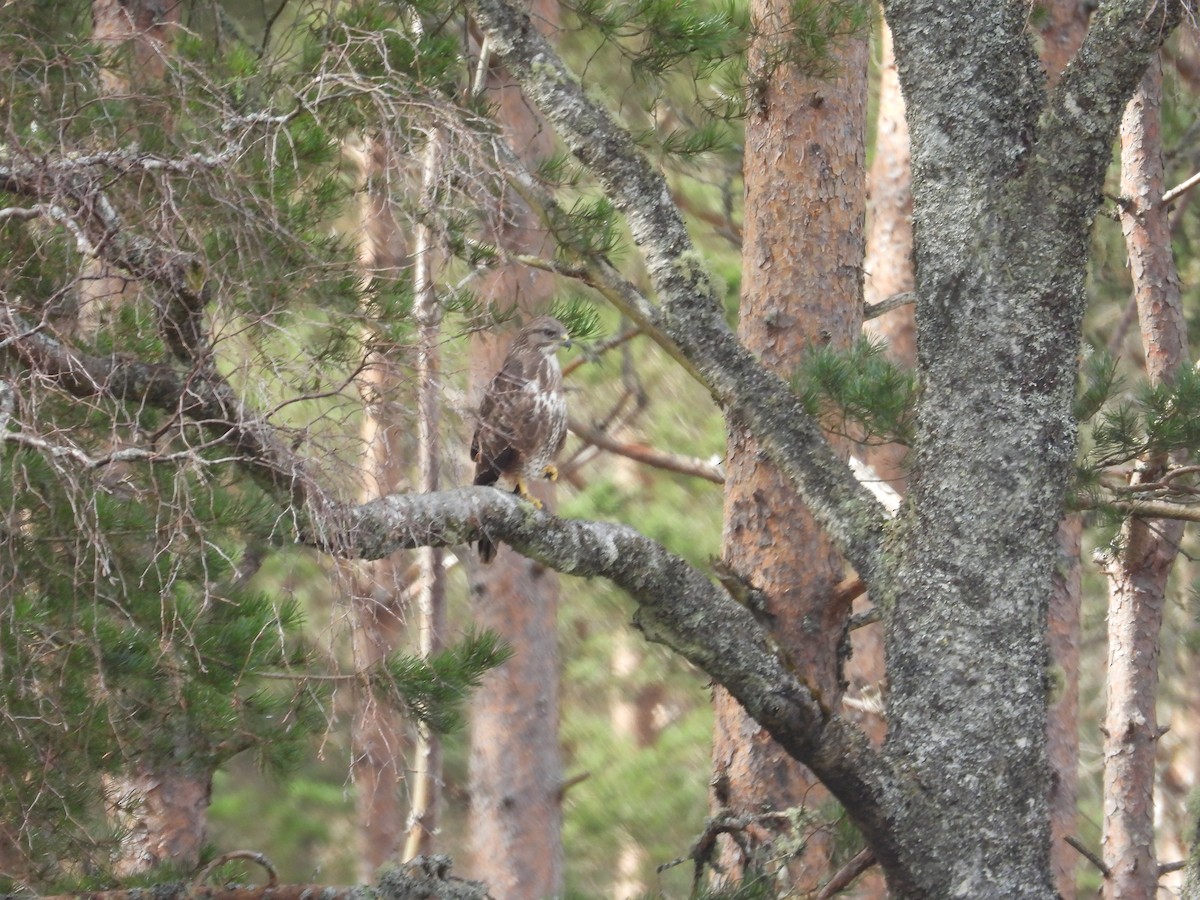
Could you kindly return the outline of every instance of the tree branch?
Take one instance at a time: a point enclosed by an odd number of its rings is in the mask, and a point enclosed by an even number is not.
[[[626,312],[677,357],[683,357],[719,403],[741,425],[750,429],[857,571],[870,582],[882,572],[881,547],[885,516],[877,501],[857,481],[827,443],[818,425],[783,380],[766,372],[734,336],[725,323],[722,300],[671,199],[666,181],[607,111],[590,100],[524,11],[506,0],[474,0],[468,5],[496,52],[577,157],[598,177],[613,203],[626,216],[635,242],[641,248],[660,304],[644,302]]]
[[[484,534],[568,575],[606,578],[631,595],[639,604],[634,623],[649,639],[670,646],[725,687],[787,751],[810,767],[841,799],[874,846],[892,847],[894,840],[880,805],[887,772],[860,732],[829,709],[820,695],[799,679],[751,614],[704,574],[632,528],[619,524],[559,519],[506,492],[486,487],[470,487],[426,494],[394,494],[351,508],[338,547],[310,541],[325,550],[371,559],[419,546],[451,546],[469,543]]]
[[[1186,4],[1180,0],[1109,0],[1093,14],[1087,36],[1048,101],[1041,118],[1031,185],[1045,200],[1046,213],[1090,221],[1095,209],[1094,185],[1099,184],[1112,156],[1112,144],[1122,113],[1153,56],[1180,21]],[[1054,191],[1043,190],[1049,184]]]
[[[672,647],[724,686],[791,753],[810,767],[850,808],[857,824],[877,847],[893,848],[894,840],[880,806],[886,771],[859,731],[832,712],[821,697],[796,677],[750,614],[705,575],[635,530],[624,525],[558,519],[503,491],[481,486],[422,494],[393,494],[355,507],[339,503],[323,491],[302,460],[269,424],[255,418],[233,395],[229,384],[194,373],[184,378],[168,366],[119,357],[90,357],[30,327],[9,308],[0,308],[0,337],[27,365],[71,395],[150,405],[191,419],[236,451],[241,462],[273,493],[309,515],[297,522],[301,541],[340,557],[378,559],[402,549],[464,545],[486,535],[568,575],[605,577],[629,593],[640,605],[634,621],[649,639]]]
[[[586,443],[607,451],[656,468],[701,478],[716,484],[725,484],[725,478],[719,466],[699,459],[659,450],[644,444],[620,441],[601,429],[587,426],[573,419],[569,424],[570,431]]]
[[[180,374],[170,366],[119,355],[101,357],[85,354],[30,326],[7,304],[0,306],[0,340],[30,368],[75,398],[104,397],[125,403],[143,403],[166,412],[178,414],[202,426],[212,438],[233,449],[244,466],[275,495],[287,498],[299,516],[308,511],[321,521],[334,505],[307,470],[306,464],[287,445],[273,426],[259,419],[247,409],[227,382],[214,372]]]

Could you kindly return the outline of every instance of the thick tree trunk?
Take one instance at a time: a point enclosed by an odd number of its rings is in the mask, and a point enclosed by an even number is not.
[[[738,336],[765,366],[787,378],[810,346],[848,347],[861,327],[865,154],[867,40],[865,34],[847,40],[835,52],[836,77],[825,81],[804,77],[796,64],[782,61],[777,37],[789,31],[789,5],[775,0],[758,0],[750,5],[757,39],[751,53],[751,78],[761,85],[761,95],[746,124],[743,275]],[[797,495],[742,423],[730,422],[724,521],[724,560],[763,593],[775,638],[831,707],[839,706],[842,690],[839,652],[849,608],[830,602],[843,573],[843,562]],[[837,816],[826,790],[721,688],[714,690],[713,806],[750,816],[804,809],[814,827],[790,835],[795,817],[753,826],[739,843],[726,839],[721,864],[728,877],[738,878],[748,870],[770,874],[784,846],[799,840],[804,851],[785,868],[793,890],[811,893],[827,876],[833,848],[831,830],[819,826]]]
[[[477,624],[497,632],[514,651],[514,657],[487,676],[473,699],[471,745],[471,818],[472,872],[500,900],[531,900],[561,894],[563,879],[563,851],[561,839],[561,757],[558,740],[557,574],[501,544],[492,564],[474,566],[469,580]],[[498,67],[489,75],[485,98],[496,106],[496,120],[530,168],[552,151],[551,134],[506,71]],[[508,265],[482,284],[477,293],[505,310],[516,306],[525,314],[545,311],[554,288],[552,277]],[[495,237],[507,250],[553,256],[553,242],[528,209],[517,201],[505,211],[505,222]],[[479,337],[472,350],[471,377],[476,397],[499,367],[506,347],[490,337]],[[550,28],[557,22],[557,3],[539,0],[532,10],[541,27]],[[533,493],[554,509],[554,487],[544,482],[532,486]]]
[[[909,772],[912,803],[902,806],[897,826],[926,842],[907,866],[927,891],[940,896],[1054,896],[1049,869],[1049,772],[1043,739],[1048,714],[1045,678],[1047,601],[1057,560],[1055,529],[1074,465],[1075,439],[1072,411],[1077,347],[1084,304],[1083,281],[1092,202],[1064,194],[1053,203],[1043,198],[1083,175],[1097,185],[1109,150],[1096,141],[1085,158],[1070,164],[1059,144],[1076,124],[1056,111],[1079,88],[1065,78],[1051,102],[1052,115],[1036,119],[1043,102],[1040,71],[1023,32],[1025,11],[1015,3],[971,8],[919,2],[888,3],[913,139],[919,354],[925,382],[908,501],[917,512],[892,583],[888,651],[890,688],[888,755]],[[1117,106],[1112,101],[1091,111],[1108,129],[1115,127]],[[964,77],[960,60],[972,58],[981,77]],[[954,139],[946,143],[945,122],[956,121]]]
[[[1077,851],[1063,840],[1075,832],[1078,754],[1078,685],[1081,522],[1077,516],[1068,517],[1059,527],[1060,556],[1050,599],[1049,638],[1055,681],[1046,742],[1052,771],[1051,814],[1051,858],[1056,886],[1062,898],[1074,897]],[[890,29],[883,27],[882,61],[874,163],[871,171],[865,297],[869,305],[913,289],[912,254],[912,200],[908,126],[894,62]],[[1042,30],[1042,60],[1052,84],[1081,43],[1088,18],[1080,0],[1058,0],[1049,4],[1048,19]],[[892,358],[908,366],[917,366],[915,309],[910,304],[866,323],[863,331],[886,341]],[[847,669],[853,683],[882,683],[882,647],[876,647],[875,632],[883,629],[872,625],[853,634],[854,655]],[[907,448],[888,445],[870,450],[867,457],[877,473],[902,493],[905,488],[904,460]],[[869,714],[859,713],[868,727],[873,723]],[[872,677],[871,662],[880,670]]]
[[[137,763],[130,773],[109,780],[105,788],[111,818],[122,830],[119,856],[114,865],[114,873],[119,877],[134,876],[167,863],[185,871],[198,866],[206,835],[212,784],[212,770],[195,771],[180,766],[148,765]]]

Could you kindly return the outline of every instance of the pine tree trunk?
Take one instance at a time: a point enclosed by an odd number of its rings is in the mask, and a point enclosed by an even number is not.
[[[405,812],[402,794],[405,781],[405,761],[411,749],[411,738],[401,716],[387,701],[363,686],[356,691],[351,731],[359,853],[358,878],[368,884],[381,864],[399,861],[404,834]],[[413,457],[414,449],[404,411],[411,394],[394,358],[376,351],[358,384],[367,406],[360,430],[363,448],[361,465],[361,497],[366,501],[403,487],[409,475],[402,462]],[[351,608],[353,613],[352,642],[355,668],[363,671],[403,645],[407,634],[403,598],[410,582],[402,557],[394,556],[380,560],[358,563],[353,567]],[[409,261],[406,241],[396,222],[386,188],[395,166],[382,141],[367,139],[356,154],[363,185],[359,253],[366,284],[376,278],[394,277]]]
[[[531,900],[561,894],[563,879],[561,760],[558,738],[557,574],[501,544],[493,563],[472,566],[470,586],[477,625],[497,632],[514,651],[513,658],[489,674],[473,697],[470,766],[472,876],[485,882],[497,900]],[[523,148],[523,161],[531,167],[552,151],[551,133],[507,73],[497,66],[490,72],[484,98],[496,106],[496,119],[513,147]],[[552,277],[509,265],[481,283],[479,296],[503,309],[519,308],[524,315],[545,311],[555,286]],[[552,241],[528,209],[514,199],[495,238],[505,248],[551,257]],[[488,335],[474,340],[470,369],[476,399],[502,362],[505,346]],[[557,21],[557,3],[541,0],[533,4],[533,16],[542,28],[552,29]],[[554,486],[542,482],[530,487],[549,509],[554,509]]]
[[[1183,522],[1130,518],[1123,529],[1121,544],[1104,558],[1103,567],[1109,579],[1108,666],[1104,750],[1104,822],[1103,855],[1110,872],[1104,883],[1105,896],[1114,900],[1153,900],[1159,888],[1154,835],[1154,786],[1156,773],[1158,661],[1165,591],[1183,530]],[[1155,385],[1169,383],[1189,358],[1179,279],[1172,255],[1168,211],[1159,201],[1165,191],[1159,107],[1162,87],[1161,69],[1156,59],[1127,109],[1122,124],[1122,194],[1130,204],[1122,216],[1149,380]],[[1170,462],[1162,455],[1141,459],[1131,481],[1155,482]]]
[[[198,866],[206,835],[212,784],[212,770],[178,766],[138,764],[127,774],[106,780],[106,795],[111,819],[122,831],[119,854],[114,864],[114,874],[121,878],[134,876],[164,864],[169,864],[184,872]]]
[[[806,79],[795,64],[781,61],[776,41],[788,28],[789,4],[763,0],[750,6],[758,38],[751,55],[751,75],[760,93],[746,123],[743,277],[738,336],[766,366],[787,378],[810,346],[849,347],[861,326],[867,38],[852,38],[836,50],[836,79]],[[849,610],[830,601],[843,575],[843,562],[778,469],[766,460],[749,432],[734,420],[729,427],[723,553],[728,566],[764,593],[774,636],[830,707],[838,706],[842,691],[839,650]],[[738,844],[726,839],[720,865],[732,879],[769,870],[773,858],[804,841],[802,852],[789,861],[783,883],[802,893],[815,889],[827,876],[833,847],[829,829],[819,826],[837,817],[827,792],[807,769],[789,756],[722,688],[714,691],[715,712],[713,806],[743,816],[804,810],[800,834],[790,834],[790,820],[762,819],[743,836],[751,858],[745,858]]]

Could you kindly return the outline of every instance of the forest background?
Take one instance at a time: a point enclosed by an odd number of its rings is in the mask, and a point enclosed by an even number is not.
[[[494,572],[479,569],[461,547],[360,562],[296,545],[289,530],[308,524],[273,503],[280,472],[239,468],[237,459],[281,439],[347,499],[468,484],[472,405],[511,328],[532,310],[554,308],[581,340],[565,361],[574,434],[561,461],[556,512],[565,518],[626,522],[702,570],[722,556],[728,432],[708,392],[639,327],[591,293],[570,254],[556,254],[525,208],[538,193],[518,176],[522,163],[572,202],[555,221],[560,240],[615,259],[635,285],[648,281],[612,206],[558,146],[459,9],[434,3],[90,2],[0,6],[5,128],[3,236],[4,372],[0,387],[5,546],[0,556],[4,693],[2,866],[14,887],[100,886],[173,858],[183,867],[234,848],[264,852],[288,882],[370,882],[377,864],[412,851],[450,853],[460,874],[486,879],[501,896],[543,896],[511,871],[523,851],[550,860],[544,882],[572,896],[684,895],[692,885],[692,863],[665,868],[720,825],[767,849],[755,861],[780,882],[827,879],[861,858],[862,841],[833,801],[810,796],[773,821],[720,820],[710,678],[628,627],[634,605],[608,581],[553,577],[506,552]],[[736,326],[742,280],[744,123],[762,88],[747,67],[750,10],[735,3],[540,4],[537,17],[589,92],[617,113],[664,172]],[[857,167],[871,175],[866,299],[896,307],[866,324],[901,366],[817,321],[785,357],[798,391],[832,431],[867,445],[882,482],[903,490],[903,468],[879,446],[910,429],[911,283],[883,287],[884,272],[908,261],[876,231],[905,225],[904,203],[887,212],[887,181],[907,165],[888,40],[876,9],[853,2],[786,5],[807,45],[807,77],[837,88],[845,65],[863,63],[867,130]],[[1087,497],[1144,437],[1144,417],[1183,401],[1145,393],[1146,365],[1120,213],[1128,193],[1116,160],[1092,242],[1082,386],[1092,475],[1080,474],[1079,508],[1086,508],[1075,668],[1056,677],[1078,682],[1078,815],[1068,832],[1085,848],[1102,844],[1104,658],[1109,591],[1102,551],[1129,546],[1120,509]],[[1154,777],[1159,861],[1185,859],[1196,819],[1187,809],[1200,761],[1200,690],[1189,536],[1174,525],[1151,529],[1174,547],[1158,648],[1162,734]],[[80,372],[48,368],[62,340],[97,362],[86,378],[113,384],[117,359],[152,398],[160,365],[210,366],[278,432],[222,432],[231,405],[180,415],[79,390]],[[1163,50],[1161,137],[1168,188],[1200,170],[1200,49],[1189,24]],[[1182,312],[1194,319],[1197,218],[1185,189],[1171,207],[1169,230]],[[1033,6],[1027,17],[1045,60],[1087,22],[1086,4]],[[861,674],[843,701],[867,728],[878,727],[880,683]],[[1094,890],[1102,875],[1072,847],[1064,878]],[[156,819],[140,795],[163,788],[169,768],[183,771]],[[506,793],[521,798],[508,822],[480,824]],[[827,587],[858,595],[851,572],[832,562]],[[495,127],[535,154],[516,161],[492,138]],[[870,614],[854,629],[860,658],[869,656]],[[215,351],[203,361],[194,353],[201,330]],[[856,890],[877,897],[882,883],[867,877]]]

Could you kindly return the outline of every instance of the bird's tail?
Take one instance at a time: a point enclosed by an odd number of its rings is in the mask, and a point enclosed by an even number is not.
[[[497,550],[496,544],[486,538],[481,538],[478,542],[477,546],[480,562],[484,564],[490,564],[496,556]]]

